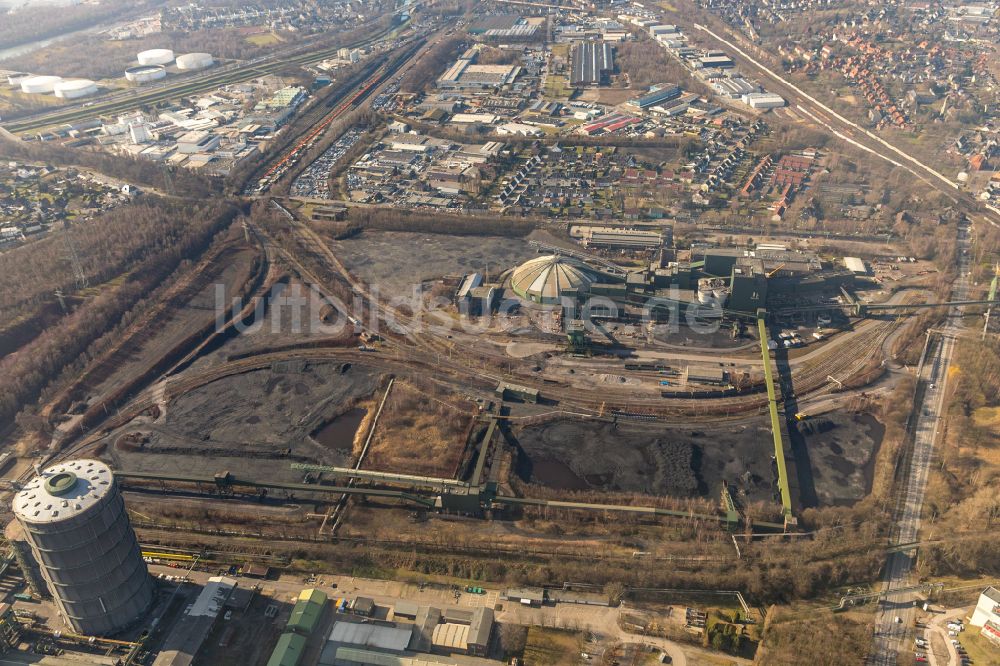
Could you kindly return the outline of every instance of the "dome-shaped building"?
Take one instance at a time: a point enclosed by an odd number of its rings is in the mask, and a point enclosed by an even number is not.
[[[595,275],[583,262],[558,255],[548,255],[531,259],[514,269],[510,278],[510,286],[516,295],[530,302],[548,305],[558,305],[562,296],[573,298],[589,290],[590,285],[597,280]]]

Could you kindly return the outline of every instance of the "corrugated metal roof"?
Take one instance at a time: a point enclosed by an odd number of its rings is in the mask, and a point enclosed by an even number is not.
[[[282,634],[270,658],[267,663],[267,666],[298,666],[300,662],[306,646],[306,638],[302,636],[288,632]]]
[[[365,623],[357,623],[338,621],[334,625],[329,637],[329,641],[347,644],[400,652],[404,651],[409,643],[413,630],[412,626],[400,627],[388,627]]]
[[[846,268],[855,273],[866,273],[867,269],[863,260],[856,257],[844,257],[843,260]]]
[[[199,595],[188,614],[189,616],[216,617],[228,598],[237,581],[231,578],[216,576],[209,579],[203,590]]]
[[[353,648],[341,647],[336,650],[335,657],[336,662],[349,662],[377,666],[442,666],[442,664],[456,664],[457,662],[449,658],[437,656],[419,657],[405,657],[374,652]]]
[[[321,605],[326,603],[329,597],[323,591],[313,588],[309,588],[307,589],[303,589],[300,593],[298,599],[302,601],[310,601]]]
[[[293,608],[291,615],[285,629],[304,635],[310,635],[316,627],[323,612],[325,604],[325,593],[323,603],[319,603],[309,600],[304,600],[300,599]]]
[[[395,615],[402,615],[415,617],[419,611],[419,607],[417,603],[401,600],[395,604],[394,609]]]
[[[434,628],[432,641],[434,646],[442,647],[452,649],[465,650],[468,643],[469,625],[450,623],[443,623],[438,625]]]
[[[469,628],[469,632],[466,641],[468,645],[483,646],[487,646],[492,633],[494,617],[493,609],[485,607],[480,607],[475,610]]]

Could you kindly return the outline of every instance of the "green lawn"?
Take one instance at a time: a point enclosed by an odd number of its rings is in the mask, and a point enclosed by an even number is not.
[[[246,41],[256,46],[261,47],[272,46],[276,44],[282,43],[283,40],[276,34],[272,32],[268,33],[263,33],[247,36]]]
[[[967,652],[974,665],[1000,664],[1000,648],[996,647],[985,638],[980,635],[980,631],[978,627],[967,626],[965,631],[960,634],[958,639]]]
[[[547,98],[558,99],[565,98],[572,94],[573,90],[567,86],[567,78],[563,75],[549,75],[546,81],[545,94]]]

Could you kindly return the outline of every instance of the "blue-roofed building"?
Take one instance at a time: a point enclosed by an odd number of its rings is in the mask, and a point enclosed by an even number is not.
[[[682,93],[682,89],[677,85],[664,85],[651,88],[649,92],[633,101],[634,104],[643,110],[680,97]]]

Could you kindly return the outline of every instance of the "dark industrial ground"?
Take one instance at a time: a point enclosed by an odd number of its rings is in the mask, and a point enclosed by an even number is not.
[[[332,248],[350,272],[375,288],[386,298],[410,294],[414,285],[446,276],[458,276],[477,271],[496,275],[537,255],[538,251],[523,239],[497,237],[433,235],[407,232],[366,232],[350,239],[331,243]]]
[[[723,480],[734,483],[747,473],[751,500],[769,496],[771,439],[766,432],[749,428],[734,432],[685,429],[666,429],[662,425],[601,423],[561,420],[517,430],[515,434],[521,450],[518,472],[522,479],[552,487],[579,490],[589,488],[680,497],[718,494]]]
[[[354,411],[356,403],[372,395],[380,387],[380,374],[356,364],[347,367],[335,362],[290,362],[278,366],[221,379],[182,396],[168,405],[166,413],[154,422],[136,420],[128,429],[113,434],[114,444],[106,450],[116,467],[128,471],[198,474],[210,474],[226,469],[238,475],[271,480],[300,481],[302,474],[289,469],[290,462],[312,461],[333,465],[343,465],[350,460],[350,443],[344,443],[344,422],[360,424],[359,413]]]
[[[720,428],[666,428],[657,424],[616,424],[588,421],[560,420],[513,430],[519,447],[518,475],[523,481],[566,490],[602,490],[682,497],[717,497],[725,480],[747,501],[766,500],[772,495],[772,438],[764,420],[755,425]],[[870,491],[870,465],[882,437],[883,427],[869,415],[833,415],[820,417],[804,425],[803,432],[811,452],[810,462],[819,500],[822,505],[854,503]]]
[[[822,505],[850,505],[866,496],[871,490],[874,460],[884,435],[885,427],[870,415],[836,412],[822,415],[798,424],[798,429],[804,438],[809,452],[809,460],[818,503]]]
[[[376,371],[355,364],[348,367],[335,362],[292,362],[215,381],[174,400],[156,420],[145,417],[110,436],[105,454],[117,468],[130,471],[209,475],[226,469],[238,475],[269,480],[302,481],[302,473],[290,469],[291,462],[316,462],[332,465],[350,464],[357,430],[377,399],[383,379]],[[722,428],[665,427],[659,424],[558,420],[512,429],[518,448],[516,472],[521,481],[567,491],[598,490],[679,497],[717,497],[725,480],[744,501],[768,500],[772,493],[772,440],[765,421]],[[829,414],[797,424],[809,450],[809,465],[819,505],[851,504],[871,491],[871,462],[883,435],[882,425],[869,415]],[[465,432],[446,448],[448,455],[462,452]]]

